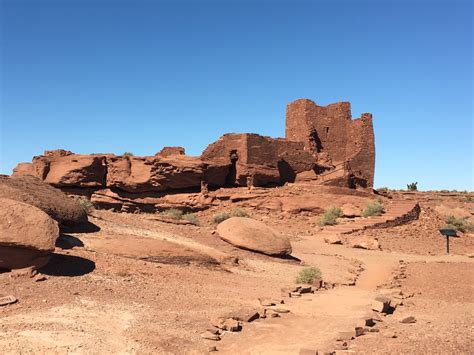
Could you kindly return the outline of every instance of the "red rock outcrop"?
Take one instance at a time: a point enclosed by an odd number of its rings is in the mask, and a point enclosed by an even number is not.
[[[373,184],[375,156],[374,139],[371,114],[362,114],[361,118],[352,120],[349,102],[343,102],[320,107],[310,100],[302,99],[288,104],[286,116],[286,138],[272,138],[249,133],[224,135],[206,148],[200,157],[187,156],[183,147],[166,147],[153,156],[140,156],[104,154],[81,155],[64,150],[45,151],[44,155],[34,157],[31,163],[20,163],[14,170],[14,175],[33,175],[50,184],[69,192],[80,189],[88,196],[94,195],[102,205],[112,205],[130,203],[134,200],[146,200],[149,206],[158,195],[170,192],[201,192],[205,196],[210,188],[229,186],[275,186],[294,182],[356,188],[371,188]]]

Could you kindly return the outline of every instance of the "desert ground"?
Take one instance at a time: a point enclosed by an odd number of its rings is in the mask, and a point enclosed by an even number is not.
[[[208,209],[194,213],[196,224],[186,223],[181,219],[164,218],[163,213],[120,213],[110,210],[90,209],[88,228],[62,230],[50,262],[35,273],[5,270],[0,276],[0,296],[13,296],[18,302],[0,306],[0,347],[2,354],[102,354],[111,353],[134,354],[203,354],[216,351],[225,354],[464,354],[472,352],[474,274],[473,269],[474,235],[466,232],[450,240],[450,254],[446,254],[446,240],[438,231],[452,213],[468,217],[474,214],[473,193],[382,191],[378,193],[342,193],[321,187],[287,184],[273,189],[221,188],[216,193],[233,196]],[[270,227],[291,241],[291,256],[278,257],[238,248],[220,238],[215,221],[216,214],[236,212]],[[384,206],[385,213],[378,217],[339,217],[337,226],[322,226],[318,223],[326,207],[350,204],[357,209],[376,200]],[[313,266],[321,270],[323,283],[298,290],[295,279],[301,270]],[[379,243],[375,247],[353,246],[356,240]],[[237,328],[219,326],[219,322],[233,320]],[[284,202],[281,211],[273,208],[276,197]],[[375,310],[382,304],[390,306],[390,311]],[[257,312],[260,318],[251,319]]]

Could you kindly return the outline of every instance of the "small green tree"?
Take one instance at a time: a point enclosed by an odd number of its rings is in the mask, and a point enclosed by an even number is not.
[[[417,191],[417,186],[418,182],[413,182],[408,184],[407,185],[407,189],[410,191]]]
[[[121,155],[130,157],[134,156],[134,154],[130,152],[125,152]]]

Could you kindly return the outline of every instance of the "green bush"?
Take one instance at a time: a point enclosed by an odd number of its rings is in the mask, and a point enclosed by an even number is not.
[[[316,279],[320,279],[322,277],[322,273],[318,267],[308,267],[303,269],[301,269],[296,278],[296,283],[301,284],[312,284]]]
[[[174,219],[181,219],[183,216],[183,212],[180,210],[172,208],[160,212],[163,217]]]
[[[229,213],[225,212],[218,212],[220,213],[216,213],[213,218],[213,222],[216,224],[218,224],[230,218],[232,216]]]
[[[81,196],[76,198],[76,202],[82,207],[87,214],[90,214],[94,208],[94,206],[92,202],[88,199],[85,197],[84,197]]]
[[[380,202],[376,201],[376,202],[369,203],[364,210],[363,210],[361,215],[364,217],[375,216],[379,216],[384,212],[384,208],[382,204]]]
[[[417,191],[417,186],[418,182],[413,182],[408,184],[407,185],[407,189],[410,191]]]
[[[187,221],[194,225],[200,225],[200,222],[196,215],[193,213],[187,213],[183,215],[182,214],[182,219]]]
[[[464,232],[474,232],[474,223],[467,218],[469,217],[461,217],[449,216],[446,220],[447,225],[446,225],[442,228],[447,229],[453,229],[457,231]]]
[[[333,225],[337,224],[337,218],[341,217],[343,214],[341,209],[337,207],[331,207],[325,210],[325,212],[318,222],[319,225],[322,226],[329,225]]]
[[[121,155],[126,156],[134,156],[134,154],[130,152],[125,152]]]

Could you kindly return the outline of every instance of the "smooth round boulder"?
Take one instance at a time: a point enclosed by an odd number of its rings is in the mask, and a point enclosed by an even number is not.
[[[361,215],[361,209],[352,204],[348,203],[346,203],[341,207],[342,215],[345,217],[351,218],[356,217],[360,217]]]
[[[291,254],[292,250],[291,244],[288,238],[280,235],[263,223],[250,218],[240,217],[232,217],[220,223],[217,227],[217,231],[221,239],[222,239],[235,246],[240,248],[258,252],[269,255],[276,256],[282,256]]]
[[[39,179],[29,175],[11,177],[4,175],[0,175],[0,198],[5,198],[29,204],[38,208],[62,225],[69,225],[67,226],[79,225],[88,221],[87,214],[85,210],[74,200],[61,191],[43,182]]]
[[[38,268],[44,266],[49,259],[50,253],[54,250],[56,240],[59,235],[58,223],[40,209],[28,204],[4,198],[0,198],[0,268],[15,269],[30,267],[34,267]]]

